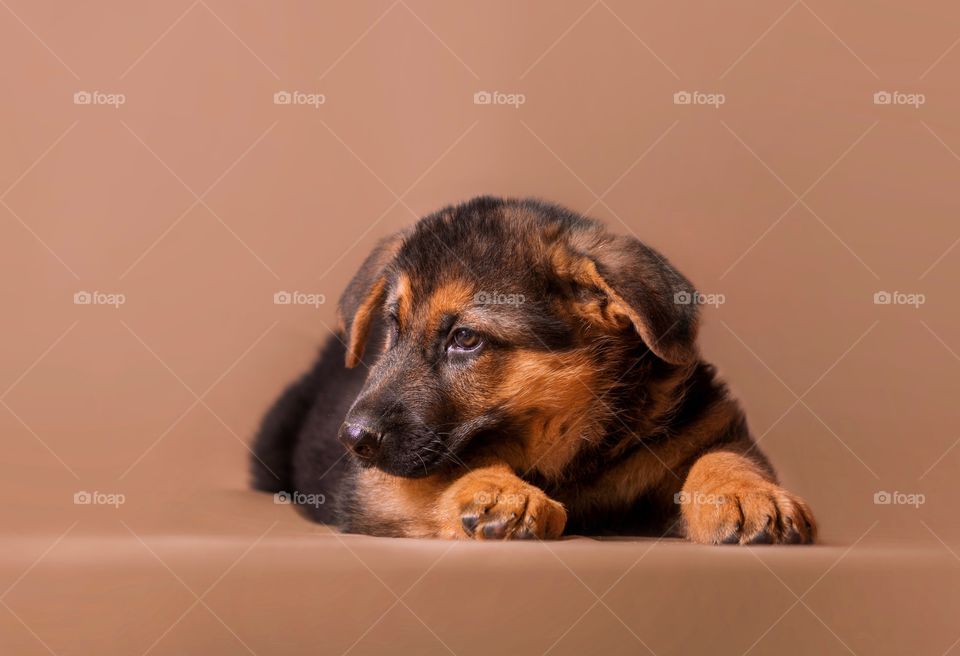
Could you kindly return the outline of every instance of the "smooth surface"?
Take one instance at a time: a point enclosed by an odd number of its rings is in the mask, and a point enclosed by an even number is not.
[[[128,509],[90,509],[64,538],[43,531],[11,541],[0,561],[0,569],[11,578],[41,558],[3,599],[10,609],[2,620],[5,653],[43,654],[44,645],[57,654],[145,653],[366,654],[383,653],[482,654],[494,648],[501,653],[578,654],[600,649],[612,654],[771,653],[942,654],[956,641],[960,565],[943,546],[870,541],[809,547],[702,547],[678,541],[566,539],[560,542],[476,543],[344,536],[302,521],[288,506],[274,506],[270,497],[239,492],[211,494],[201,508],[158,509],[154,519]]]
[[[64,2],[0,2],[0,506],[0,653],[325,653],[355,653],[543,653],[559,638],[553,653],[646,653],[717,653],[945,653],[960,639],[960,482],[960,323],[956,287],[960,269],[960,7],[954,2],[481,2]],[[366,630],[450,545],[338,537],[245,490],[249,437],[280,387],[303,369],[334,323],[334,301],[373,243],[425,213],[479,193],[542,196],[604,220],[616,231],[634,233],[666,254],[717,306],[705,305],[701,345],[747,408],[752,428],[789,487],[807,498],[821,522],[824,545],[810,549],[706,549],[678,543],[571,541],[548,545],[457,545],[374,627]],[[521,106],[473,104],[475,92],[524,94]],[[674,104],[674,93],[723,93],[721,106]],[[923,94],[923,105],[874,104],[875,92]],[[82,491],[124,496],[121,506],[73,504]],[[923,294],[922,305],[873,303],[877,292]],[[604,601],[563,634],[600,594],[649,549]],[[81,291],[119,301],[119,306],[74,303]],[[273,104],[284,90],[304,101],[324,104]],[[99,99],[123,105],[74,104],[74,93]],[[294,305],[273,302],[282,292],[301,292]],[[882,491],[905,503],[876,504]],[[173,625],[211,584],[210,594]]]

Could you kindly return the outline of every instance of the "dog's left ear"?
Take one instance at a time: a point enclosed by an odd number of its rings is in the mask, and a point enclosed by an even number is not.
[[[402,233],[397,233],[380,241],[363,263],[348,285],[341,297],[338,306],[338,330],[345,341],[347,350],[345,363],[348,368],[354,368],[361,360],[372,323],[385,298],[387,290],[386,270],[398,250],[403,238]]]
[[[559,268],[566,268],[579,289],[576,304],[580,312],[593,323],[611,331],[633,328],[654,355],[669,363],[682,364],[694,361],[698,356],[696,341],[698,323],[697,294],[692,284],[656,251],[636,239],[629,237],[586,233],[574,238],[570,245],[575,254],[571,260],[562,256]]]

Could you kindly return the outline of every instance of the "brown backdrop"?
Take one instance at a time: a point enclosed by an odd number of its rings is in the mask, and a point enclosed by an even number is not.
[[[85,653],[108,644],[140,653],[205,589],[277,519],[260,561],[277,565],[280,533],[293,551],[314,527],[245,489],[248,440],[279,387],[304,368],[334,323],[334,300],[375,240],[443,205],[481,193],[542,196],[604,220],[616,231],[633,233],[665,253],[718,305],[704,308],[703,349],[746,405],[753,429],[789,486],[809,499],[822,524],[825,546],[799,593],[848,549],[913,549],[910,563],[942,563],[922,586],[914,569],[874,592],[905,600],[956,580],[958,550],[960,319],[956,306],[960,217],[960,9],[954,2],[562,2],[230,2],[223,0],[71,3],[0,1],[0,300],[0,414],[4,548],[6,597],[0,630],[15,652]],[[210,631],[209,649],[267,650],[279,633],[206,614],[199,607],[154,646],[155,654]],[[824,650],[861,650],[880,623],[866,610],[842,617],[820,607],[814,617],[781,621],[771,636],[816,635]],[[715,617],[718,641],[740,654],[794,599],[743,551],[732,558],[784,603],[742,602],[757,629],[730,643],[726,616]],[[677,645],[643,624],[600,615],[583,644],[645,637],[651,651],[668,654]],[[944,621],[959,605],[950,594],[924,611],[929,624],[899,634],[905,649],[922,633],[939,654],[957,637]],[[378,625],[386,645],[407,638],[440,647],[416,620],[400,611]],[[77,605],[132,610],[133,626],[99,617],[67,631],[60,623]],[[394,598],[346,601],[368,609],[331,649],[343,652]],[[578,606],[537,637],[515,645],[542,652],[582,610]],[[344,564],[330,593],[377,580]],[[450,618],[443,642],[459,654],[475,644]],[[121,506],[74,504],[74,493],[123,494]],[[708,572],[724,566],[692,547],[676,560]],[[579,546],[568,553],[579,577],[613,556],[587,552],[576,570]],[[318,306],[274,303],[276,292],[315,294]],[[406,548],[369,541],[404,573]],[[204,544],[224,562],[208,568],[191,560]],[[120,562],[130,566],[113,587],[98,585]],[[627,555],[599,583],[609,586],[635,557]],[[237,580],[220,610],[247,594]],[[457,551],[450,561],[469,569],[473,551]],[[181,557],[180,583],[162,566]],[[386,585],[404,590],[417,576],[402,576]],[[890,504],[874,503],[879,492],[898,493]],[[66,578],[74,592],[50,599]],[[505,552],[478,552],[496,564]],[[877,648],[900,648],[888,635]]]

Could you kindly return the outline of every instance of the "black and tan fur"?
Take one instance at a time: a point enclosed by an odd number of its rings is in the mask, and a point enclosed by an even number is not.
[[[742,411],[697,351],[697,304],[676,301],[694,296],[693,286],[660,255],[634,238],[610,235],[600,224],[563,209],[533,200],[504,200],[486,197],[440,211],[380,243],[347,287],[339,304],[340,335],[328,342],[314,368],[286,390],[265,419],[255,443],[254,484],[258,489],[324,496],[326,503],[302,506],[315,520],[338,524],[343,530],[377,535],[461,538],[555,538],[565,533],[679,535],[701,543],[810,542],[816,537],[813,516],[802,500],[781,488],[769,463],[753,444]],[[347,456],[337,434],[354,451]]]

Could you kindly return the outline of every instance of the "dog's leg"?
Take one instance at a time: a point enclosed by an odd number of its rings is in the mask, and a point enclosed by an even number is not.
[[[456,477],[436,476],[414,479],[392,476],[375,469],[366,469],[357,473],[352,501],[342,505],[342,524],[345,531],[380,535],[458,539],[555,539],[561,535],[566,524],[567,514],[562,504],[550,498],[540,489],[523,481],[506,464],[493,464],[474,469]]]
[[[803,500],[780,487],[769,473],[746,457],[733,452],[715,451],[700,457],[691,468],[678,498],[687,536],[692,541],[711,544],[724,543],[752,544],[757,543],[812,543],[816,536],[816,527],[813,515]]]
[[[437,508],[440,536],[449,538],[469,537],[480,539],[557,539],[562,533],[567,520],[567,514],[562,504],[550,498],[540,489],[523,481],[507,465],[499,464],[473,470],[452,483],[441,495]]]

